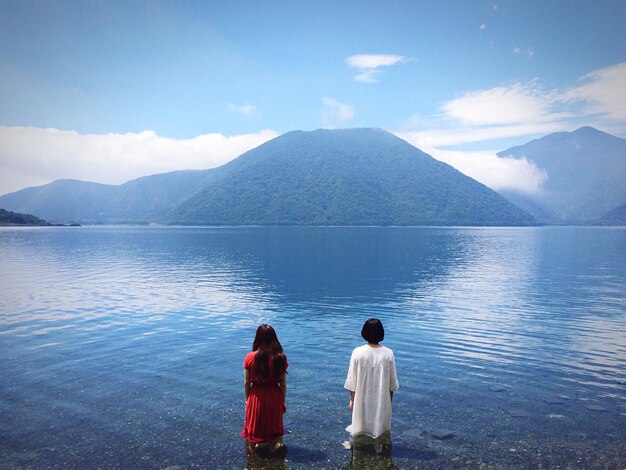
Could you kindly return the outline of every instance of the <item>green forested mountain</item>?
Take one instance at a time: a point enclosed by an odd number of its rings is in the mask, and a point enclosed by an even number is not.
[[[17,225],[38,226],[46,226],[50,225],[48,222],[32,215],[28,214],[17,213],[10,211],[0,209],[0,226],[13,226]]]
[[[340,130],[295,131],[285,134],[250,151],[220,168],[208,184],[188,199],[164,215],[163,222],[184,224],[239,225],[244,224],[371,225],[526,225],[534,222],[530,216],[493,191],[449,166],[432,158],[401,139],[385,131],[376,129],[348,129]]]
[[[593,223],[609,211],[626,201],[626,139],[622,139],[590,127],[584,127],[572,132],[563,132],[552,134],[517,147],[500,152],[499,156],[525,157],[547,173],[548,177],[542,192],[534,195],[527,195],[511,192],[502,192],[507,198],[535,216],[539,221],[547,223]]]

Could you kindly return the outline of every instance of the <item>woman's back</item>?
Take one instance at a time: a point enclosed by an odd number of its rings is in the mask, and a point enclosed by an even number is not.
[[[380,345],[374,346],[367,344],[354,349],[352,354],[347,378],[344,387],[354,392],[354,398],[352,424],[347,429],[352,435],[364,434],[375,438],[390,430],[391,426],[391,392],[398,390],[398,384],[393,351],[386,347]]]
[[[252,383],[259,385],[277,384],[280,380],[282,375],[278,377],[275,373],[273,362],[269,358],[266,362],[266,366],[268,370],[267,376],[264,376],[262,372],[255,367],[255,361],[258,351],[252,351],[247,354],[244,360],[244,368],[249,368],[250,372],[250,379]]]

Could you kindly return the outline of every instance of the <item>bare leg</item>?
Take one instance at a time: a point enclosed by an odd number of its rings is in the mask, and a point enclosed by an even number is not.
[[[284,446],[283,440],[282,436],[279,437],[269,442],[269,452],[272,453],[276,452],[278,450]]]

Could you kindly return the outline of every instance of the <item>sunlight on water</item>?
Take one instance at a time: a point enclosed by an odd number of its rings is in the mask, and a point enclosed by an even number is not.
[[[58,227],[24,229],[0,228],[0,448],[4,462],[13,467],[121,467],[126,468],[209,467],[336,468],[396,465],[402,468],[489,464],[509,466],[618,466],[626,463],[626,229],[616,228],[317,228],[289,227],[249,228]],[[343,384],[351,349],[361,343],[359,333],[363,321],[372,315],[382,319],[387,332],[385,342],[396,354],[401,387],[394,402],[392,446],[387,453],[349,452],[341,447],[350,418]],[[248,455],[238,436],[243,418],[242,362],[259,322],[272,322],[290,359],[286,454],[272,457]]]

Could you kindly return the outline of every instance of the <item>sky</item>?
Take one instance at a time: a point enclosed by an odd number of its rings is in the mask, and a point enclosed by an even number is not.
[[[65,177],[116,185],[144,175],[184,169],[214,168],[273,138],[290,131],[366,127],[384,128],[495,190],[512,189],[530,193],[539,191],[549,176],[527,159],[499,158],[495,153],[554,132],[569,131],[589,125],[623,138],[626,133],[626,0],[543,0],[489,1],[457,0],[302,1],[26,0],[0,0],[0,195]]]

